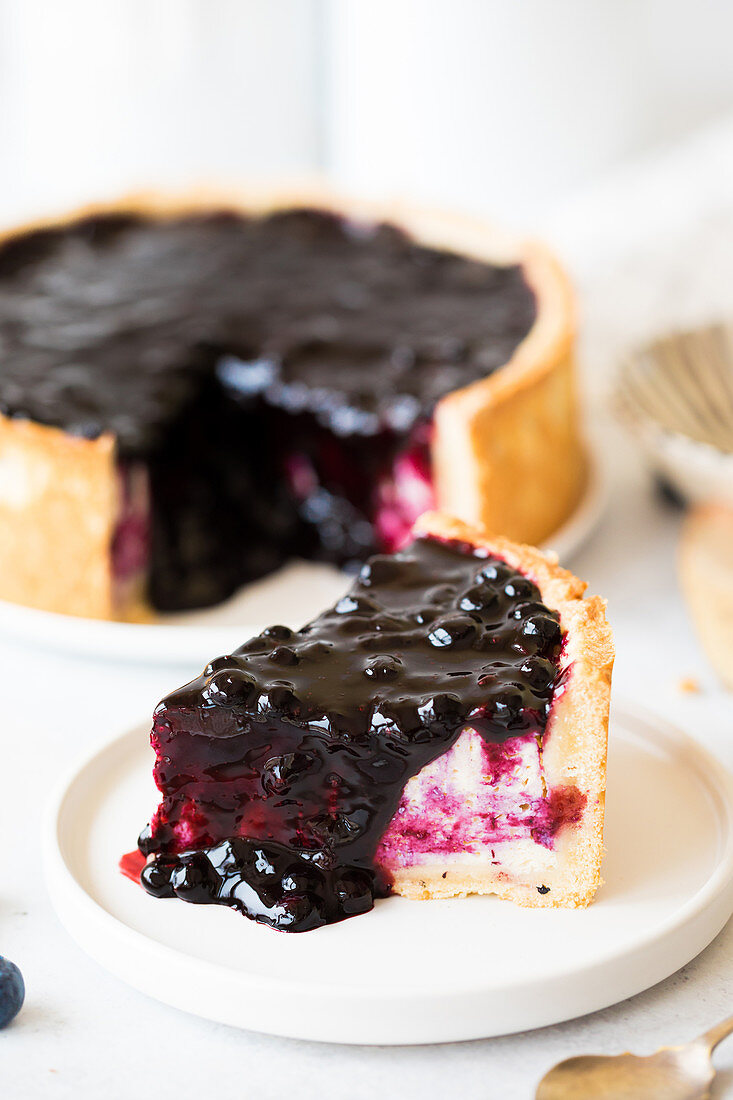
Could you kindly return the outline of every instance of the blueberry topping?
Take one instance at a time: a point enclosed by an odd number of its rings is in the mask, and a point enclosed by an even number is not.
[[[502,586],[512,577],[513,573],[509,566],[504,563],[496,561],[492,561],[486,565],[476,574],[475,580],[478,585],[484,582],[498,582],[498,585]]]
[[[270,659],[275,663],[280,665],[287,666],[297,665],[301,658],[291,646],[281,645],[276,648],[270,655]]]
[[[469,612],[472,611],[482,611],[498,602],[497,593],[486,585],[470,587],[462,596],[459,601],[459,606],[461,610]]]
[[[517,575],[506,582],[503,589],[505,594],[512,599],[530,599],[537,591],[535,585],[525,577]]]
[[[273,757],[266,761],[263,772],[262,783],[265,790],[268,794],[283,794],[289,790],[289,785],[313,763],[313,757],[306,753],[287,753],[281,756]]]
[[[557,673],[556,666],[552,661],[535,656],[530,656],[521,664],[520,669],[530,687],[539,693],[545,692],[554,683]]]
[[[373,884],[369,875],[364,872],[352,871],[347,871],[336,881],[335,888],[336,897],[344,913],[348,916],[356,915],[369,911],[373,906]]]
[[[261,637],[278,641],[287,641],[293,637],[293,632],[291,628],[281,625],[276,625],[267,628],[261,632]]]
[[[418,245],[393,226],[365,224],[313,208],[253,217],[225,211],[156,218],[140,213],[96,215],[15,236],[0,245],[0,408],[13,417],[25,417],[91,439],[106,431],[114,436],[123,469],[147,470],[152,506],[149,529],[132,537],[150,569],[149,599],[161,611],[212,605],[295,556],[327,560],[355,571],[371,553],[401,544],[411,522],[410,488],[404,501],[392,472],[398,459],[430,484],[429,435],[435,404],[448,393],[468,385],[506,364],[535,321],[536,301],[519,265],[496,265]]]
[[[346,866],[338,870],[330,869],[328,860],[307,858],[306,852],[298,859],[283,845],[273,842],[258,844],[239,838],[193,853],[185,852],[175,861],[160,858],[145,867],[142,878],[143,884],[152,894],[149,883],[152,879],[159,885],[155,896],[179,898],[201,904],[223,903],[229,905],[254,920],[286,931],[299,932],[308,931],[344,917],[366,912],[372,908],[378,888],[372,872]]]
[[[337,614],[347,614],[353,612],[371,612],[377,609],[373,601],[363,596],[359,596],[348,594],[341,599],[335,606],[335,610]]]
[[[374,657],[367,661],[364,668],[364,673],[368,678],[376,680],[395,680],[400,674],[402,667],[402,663],[399,658],[389,655]]]
[[[374,870],[376,848],[396,811],[406,780],[450,746],[468,725],[490,745],[516,737],[542,738],[558,678],[562,632],[557,614],[543,604],[538,587],[506,564],[463,545],[425,538],[395,556],[379,556],[366,566],[346,597],[299,632],[276,626],[207,669],[203,677],[165,699],[156,712],[153,738],[157,751],[156,778],[165,797],[150,829],[140,838],[141,849],[148,858],[141,882],[155,896],[229,905],[257,921],[285,930],[302,931],[367,911],[390,887]],[[578,807],[569,797],[543,829],[547,836]]]
[[[270,690],[270,702],[273,709],[277,712],[283,715],[296,716],[300,709],[300,702],[298,697],[292,686],[285,684],[276,684]]]
[[[163,898],[175,897],[175,893],[171,881],[171,874],[175,866],[175,862],[159,858],[145,865],[141,873],[141,884],[153,897]],[[144,855],[146,849],[141,849]]]
[[[208,663],[204,670],[204,676],[210,676],[223,669],[228,669],[233,667],[236,663],[231,656],[222,656],[216,658]]]
[[[170,885],[175,895],[183,900],[196,903],[207,903],[210,897],[212,887],[215,882],[214,872],[209,861],[203,852],[195,852],[186,855],[184,859],[175,865],[170,874]]]
[[[318,641],[306,641],[298,650],[299,659],[313,662],[321,660],[327,657],[333,651],[333,645],[329,643]]]
[[[557,619],[549,613],[534,614],[526,618],[522,624],[522,635],[526,639],[530,638],[536,642],[539,649],[545,652],[561,643],[561,630]]]
[[[142,854],[147,856],[153,851],[155,850],[155,846],[150,825],[148,823],[141,831],[138,838],[138,847]]]
[[[244,706],[251,696],[254,688],[254,680],[243,671],[235,667],[221,669],[212,676],[205,690],[206,700],[216,705],[224,707]]]
[[[395,559],[385,555],[378,555],[371,558],[369,562],[362,567],[360,577],[362,584],[368,587],[377,586],[390,583],[399,572],[399,566],[395,564]]]
[[[443,648],[461,646],[468,646],[476,637],[478,633],[476,622],[464,615],[456,615],[443,618],[433,623],[428,636],[430,644],[438,648]]]

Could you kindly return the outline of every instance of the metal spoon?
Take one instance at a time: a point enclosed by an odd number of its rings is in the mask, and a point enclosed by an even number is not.
[[[627,1053],[616,1056],[589,1055],[570,1058],[558,1064],[544,1076],[536,1091],[536,1100],[661,1100],[707,1100],[715,1072],[711,1062],[712,1052],[721,1041],[733,1032],[733,1016],[686,1045],[675,1047],[665,1047],[650,1056],[642,1057]]]

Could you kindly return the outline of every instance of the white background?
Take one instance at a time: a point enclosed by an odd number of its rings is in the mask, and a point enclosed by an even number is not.
[[[673,143],[733,104],[733,6],[721,0],[62,0],[0,0],[0,220],[145,185],[323,171],[353,189],[464,205],[520,227],[532,226],[613,166],[646,149]]]
[[[584,318],[583,363],[598,392],[626,343],[681,320],[729,310],[733,275],[733,80],[733,5],[652,0],[330,0],[0,0],[0,219],[145,185],[323,170],[360,190],[396,192],[481,209],[507,223],[539,228],[550,236],[577,276]],[[553,1061],[583,1051],[646,1050],[690,1037],[732,1011],[733,926],[685,970],[650,992],[585,1020],[525,1036],[445,1047],[397,1050],[344,1049],[258,1037],[193,1019],[142,998],[91,963],[58,926],[46,897],[39,864],[40,820],[47,794],[68,762],[95,743],[143,718],[167,689],[197,670],[127,667],[76,661],[0,640],[0,683],[5,701],[0,819],[6,840],[0,860],[0,951],[19,962],[28,982],[28,1002],[16,1025],[0,1036],[0,1090],[3,1098],[227,1095],[269,1098],[468,1097],[523,1100]],[[683,725],[733,767],[731,699],[717,687],[695,640],[678,591],[675,563],[679,516],[656,503],[633,448],[607,426],[601,436],[613,479],[612,505],[594,540],[572,565],[608,600],[619,653],[615,687]],[[718,1056],[726,1071],[717,1095],[733,1095],[733,1041]],[[683,696],[678,682],[698,676],[703,693]]]

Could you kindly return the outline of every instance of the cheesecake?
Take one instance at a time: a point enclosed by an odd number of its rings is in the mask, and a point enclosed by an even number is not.
[[[394,893],[419,900],[490,893],[528,907],[584,907],[600,886],[608,721],[613,645],[601,598],[584,598],[585,585],[547,555],[434,511],[419,518],[403,550],[370,558],[346,595],[301,630],[272,625],[231,653],[211,660],[200,677],[164,698],[155,711],[151,738],[161,802],[139,839],[143,886],[153,897],[223,905],[282,931],[306,931],[372,910],[375,900]]]
[[[574,315],[571,290],[560,267],[542,247],[506,241],[480,223],[399,207],[376,209],[321,193],[268,193],[174,199],[139,197],[7,233],[0,247],[0,598],[66,614],[123,619],[216,604],[293,557],[322,560],[356,572],[368,555],[402,547],[416,517],[435,505],[518,541],[543,542],[569,517],[582,495],[586,466],[579,428],[573,359]]]

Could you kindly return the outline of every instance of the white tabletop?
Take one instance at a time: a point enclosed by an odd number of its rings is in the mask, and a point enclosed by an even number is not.
[[[27,982],[27,1002],[17,1022],[1,1036],[3,1097],[61,1097],[215,1095],[220,1093],[272,1098],[294,1095],[300,1100],[373,1097],[375,1091],[404,1098],[462,1094],[468,1097],[527,1098],[542,1073],[556,1061],[577,1051],[648,1051],[660,1044],[685,1040],[733,1011],[733,923],[698,959],[661,985],[625,1003],[579,1021],[513,1037],[431,1048],[347,1048],[290,1041],[241,1032],[188,1016],[143,997],[103,971],[74,944],[55,918],[44,888],[40,863],[40,824],[47,794],[70,761],[96,742],[146,717],[161,694],[199,670],[122,666],[69,659],[25,648],[0,639],[0,663],[7,713],[3,737],[4,773],[2,815],[6,838],[0,882],[0,951],[19,964]],[[695,640],[677,586],[674,559],[680,515],[658,501],[625,438],[612,434],[605,449],[614,466],[610,507],[597,534],[573,562],[573,569],[608,599],[618,652],[614,690],[682,724],[733,768],[733,720],[730,699],[716,685]],[[733,1042],[717,1056],[733,1096]],[[683,694],[679,682],[691,676],[700,682],[700,694]]]

